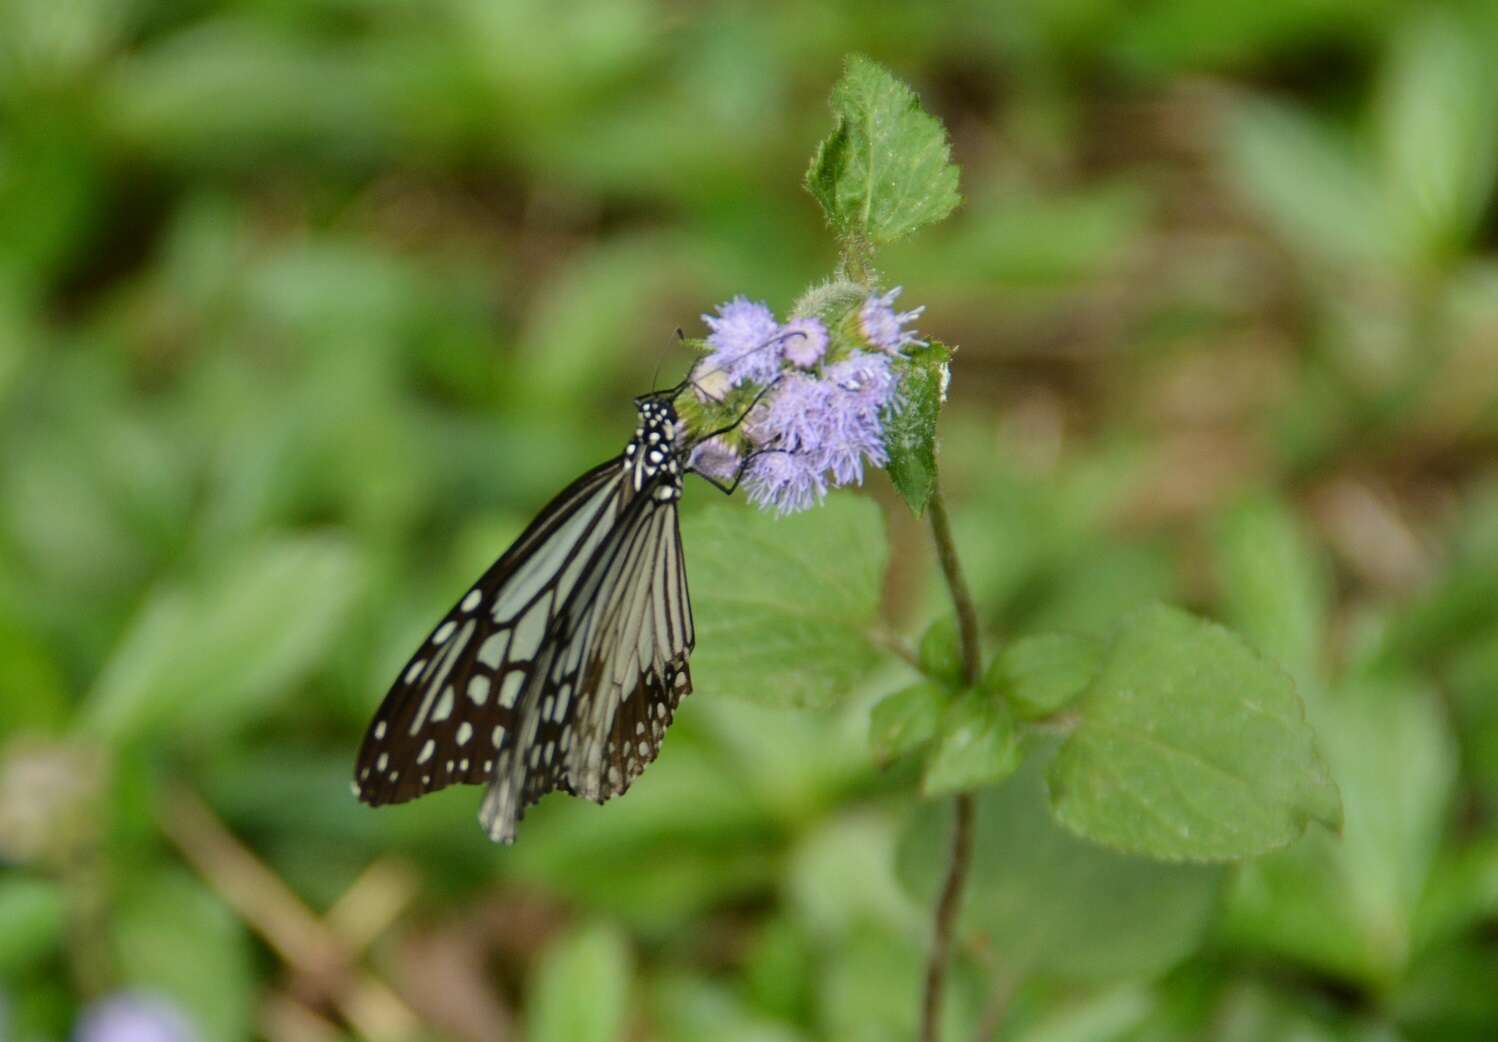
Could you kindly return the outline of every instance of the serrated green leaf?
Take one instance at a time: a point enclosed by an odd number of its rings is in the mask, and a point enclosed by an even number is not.
[[[887,550],[883,521],[877,506],[867,499],[842,494],[828,499],[821,507],[785,518],[728,506],[709,509],[683,522],[697,630],[697,649],[692,663],[695,689],[775,704],[824,705],[847,693],[883,659],[867,638],[877,616]]]
[[[614,1042],[627,1036],[628,996],[631,971],[629,950],[622,934],[610,928],[595,925],[561,939],[548,948],[541,961],[527,1002],[528,1037],[536,1042]]]
[[[886,697],[873,707],[870,718],[870,743],[875,760],[887,762],[930,741],[937,733],[947,705],[946,693],[940,684],[922,681]]]
[[[936,442],[937,423],[950,373],[951,348],[934,341],[927,345],[912,348],[894,362],[898,383],[899,412],[885,419],[884,443],[889,459],[886,470],[896,489],[916,516],[922,515],[936,487],[937,479]]]
[[[1045,808],[1044,771],[1052,753],[1043,747],[1029,753],[1026,763],[1003,785],[976,792],[973,855],[961,916],[962,925],[1001,952],[1010,973],[1050,973],[1071,979],[1142,977],[1159,972],[1189,954],[1199,943],[1212,914],[1222,870],[1216,866],[1173,865],[1123,855],[1083,841],[1053,821]],[[950,852],[952,821],[951,800],[916,807],[901,838],[897,858],[899,877],[922,907],[930,908],[942,884]]]
[[[1158,604],[1126,618],[1106,653],[1098,677],[1075,708],[1081,720],[1052,765],[1049,776],[1053,814],[1076,833],[1116,849],[1172,860],[1218,861],[1253,856],[1291,843],[1312,819],[1336,830],[1341,824],[1341,803],[1290,678],[1226,629]]]
[[[154,591],[114,653],[83,708],[85,727],[114,740],[127,740],[165,729],[171,732],[224,733],[242,724],[324,659],[330,640],[357,599],[362,579],[362,563],[346,543],[327,536],[298,536],[272,541],[253,548],[193,584],[171,585]]]
[[[1085,691],[1097,673],[1102,651],[1101,643],[1093,638],[1070,633],[1044,633],[1022,638],[1009,645],[992,663],[983,681],[982,689],[1003,695],[1021,718],[1030,719],[1052,715]]]
[[[1259,650],[1287,669],[1303,689],[1318,679],[1327,597],[1323,565],[1303,535],[1289,509],[1280,501],[1264,498],[1242,502],[1219,519],[1214,532],[1214,561],[1222,586],[1222,599],[1228,620]]]
[[[831,225],[841,235],[873,244],[890,243],[948,215],[959,203],[957,167],[950,162],[950,149],[943,125],[922,110],[914,93],[884,68],[860,55],[850,57],[844,75],[832,92],[831,105],[837,121],[834,131],[818,147],[806,177],[806,186],[821,205]]]
[[[986,692],[975,690],[967,692],[948,708],[942,719],[940,735],[928,759],[922,782],[923,796],[935,797],[995,784],[1011,775],[1022,760],[1019,737],[1011,711],[1002,700]]]

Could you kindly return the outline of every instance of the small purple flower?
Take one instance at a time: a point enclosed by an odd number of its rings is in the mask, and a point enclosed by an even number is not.
[[[782,346],[777,338],[779,326],[773,314],[765,304],[752,302],[741,295],[718,307],[718,316],[702,315],[703,321],[712,329],[706,341],[714,350],[705,357],[700,368],[703,375],[718,369],[727,374],[730,387],[748,381],[767,383],[773,379],[780,367]]]
[[[769,450],[758,454],[750,465],[745,481],[747,497],[751,503],[760,508],[773,508],[782,514],[798,512],[814,505],[826,496],[827,484],[820,468],[809,465],[807,459],[789,451]]]
[[[730,482],[737,476],[741,459],[740,455],[719,436],[698,444],[693,451],[689,464],[689,469],[719,481]]]
[[[163,997],[142,993],[118,992],[93,1003],[86,1008],[74,1030],[74,1042],[197,1042],[197,1035],[184,1013],[173,1003]]]
[[[804,317],[791,320],[781,328],[781,335],[784,339],[784,355],[792,363],[804,369],[808,369],[815,365],[826,352],[829,338],[826,328],[818,318]]]
[[[821,377],[798,373],[783,376],[772,395],[744,426],[752,443],[768,451],[755,458],[746,477],[750,500],[758,505],[774,507],[783,514],[805,509],[823,496],[829,486],[862,482],[865,463],[882,466],[888,461],[883,444],[882,412],[895,406],[895,383],[888,356],[856,351],[847,358],[829,366]]]
[[[894,311],[894,302],[902,290],[899,286],[882,295],[870,295],[859,312],[860,326],[865,337],[871,345],[890,353],[896,353],[906,346],[923,344],[914,331],[903,329],[904,324],[913,321],[923,313],[924,305],[900,314]]]

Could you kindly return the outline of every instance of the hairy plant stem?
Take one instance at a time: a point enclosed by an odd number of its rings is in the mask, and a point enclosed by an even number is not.
[[[920,1042],[939,1042],[942,1000],[951,956],[952,934],[972,856],[974,806],[972,797],[964,792],[954,797],[954,828],[948,869],[935,912],[931,951],[928,959],[920,1029]],[[970,687],[977,684],[982,668],[977,614],[961,569],[942,492],[939,486],[933,492],[928,508],[932,532],[940,563],[953,603],[958,622],[965,684]]]

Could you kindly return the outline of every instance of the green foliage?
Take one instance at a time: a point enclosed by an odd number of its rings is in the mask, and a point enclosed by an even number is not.
[[[692,583],[699,649],[692,661],[695,684],[701,688],[767,703],[828,706],[877,666],[880,660],[868,639],[875,620],[887,550],[880,512],[870,502],[849,497],[833,497],[818,511],[781,518],[726,507],[708,510],[684,524],[686,544],[692,554]]]
[[[1226,630],[1164,606],[1139,611],[1123,623],[1104,656],[1096,680],[1076,707],[1079,723],[1056,758],[1049,775],[1052,805],[1058,819],[1080,834],[1118,849],[1167,859],[1213,861],[1257,855],[1292,842],[1312,820],[1337,831],[1342,825],[1342,811],[1337,789],[1317,749],[1305,711],[1288,677]]]
[[[952,163],[945,130],[938,121],[922,111],[912,90],[882,67],[863,56],[850,57],[844,75],[834,89],[831,103],[837,122],[834,130],[817,148],[806,176],[806,185],[821,206],[831,226],[841,236],[857,244],[880,245],[895,242],[919,228],[945,218],[959,203],[957,167]]]
[[[974,860],[962,914],[963,924],[999,952],[1011,972],[1052,974],[1075,979],[1135,977],[1158,973],[1186,956],[1202,941],[1216,897],[1221,871],[1210,867],[1162,864],[1129,857],[1080,840],[1051,820],[1045,809],[1044,780],[1046,755],[1035,753],[1007,784],[977,792]],[[951,825],[950,803],[944,802],[917,807],[900,841],[899,875],[919,901],[930,905],[945,871]]]
[[[1038,718],[1048,716],[1064,708],[1090,685],[1097,672],[1102,651],[1100,642],[1085,636],[1060,633],[1043,633],[1019,639],[1006,646],[991,664],[983,680],[982,690],[1003,696],[1021,718]]]
[[[923,673],[938,680],[950,687],[962,687],[963,681],[964,663],[958,624],[956,617],[948,615],[939,618],[930,625],[922,636],[917,650],[919,667]]]
[[[870,713],[870,747],[876,760],[883,763],[916,749],[935,738],[941,726],[948,699],[944,685],[922,681],[879,700]]]
[[[0,921],[5,927],[0,933],[0,976],[18,975],[29,964],[51,956],[61,945],[66,918],[65,897],[60,885],[42,880],[15,876],[0,881]]]
[[[995,994],[1011,1042],[1489,1042],[1498,1035],[1498,470],[1498,263],[1494,249],[1498,21],[1491,4],[1262,0],[923,5],[670,5],[658,0],[523,1],[400,3],[0,1],[0,857],[0,1036],[22,1042],[69,1038],[92,1000],[137,987],[179,1002],[207,1042],[297,1031],[276,1019],[301,1002],[338,1037],[365,1033],[345,1015],[371,979],[396,989],[430,1036],[764,1042],[914,1038],[934,905],[953,844],[950,791],[972,794],[978,841],[953,948],[943,1040],[974,1038]],[[737,293],[852,326],[868,294],[901,283],[930,343],[899,364],[904,410],[888,422],[889,474],[784,522],[722,506],[693,481],[681,507],[698,630],[694,683],[656,763],[617,801],[542,800],[504,852],[476,832],[472,787],[372,813],[348,795],[348,768],[362,728],[410,646],[567,478],[618,451],[633,421],[628,396],[681,379],[703,310]],[[176,790],[201,795],[225,829],[211,849],[250,854],[348,946],[354,966],[307,986],[215,864],[185,857],[163,811]],[[984,681],[966,692],[951,607],[922,522],[939,469],[980,622]],[[1189,606],[1223,630],[1150,603]]]
[[[252,964],[247,931],[230,910],[197,880],[176,869],[158,868],[155,874],[144,876],[121,897],[112,935],[116,958],[126,982],[140,989],[159,992],[180,1003],[206,1042],[232,1042],[250,1035],[252,1019],[250,980]]]
[[[1328,596],[1323,564],[1310,547],[1284,503],[1258,498],[1237,505],[1221,518],[1216,528],[1215,553],[1228,620],[1260,651],[1291,673],[1303,694],[1313,694],[1322,674],[1321,661]]]
[[[943,715],[936,744],[927,760],[922,782],[922,794],[928,797],[947,795],[1001,782],[1019,766],[1021,760],[1019,739],[1012,713],[1003,701],[984,691],[974,690],[965,693],[948,707]]]
[[[594,926],[557,940],[545,953],[537,969],[528,1007],[527,1037],[538,1042],[611,1042],[626,1035],[631,967],[626,940],[616,931]]]
[[[1387,989],[1409,967],[1421,932],[1420,906],[1447,817],[1453,784],[1453,739],[1429,690],[1396,677],[1367,677],[1345,681],[1314,713],[1321,744],[1341,789],[1346,816],[1339,841],[1314,829],[1288,850],[1245,868],[1234,886],[1226,920],[1228,934],[1247,948],[1283,954],[1364,985]]]
[[[951,349],[934,341],[926,345],[909,349],[903,358],[897,359],[895,367],[899,380],[901,409],[886,420],[884,442],[889,458],[886,469],[894,486],[917,517],[922,515],[936,487],[937,477],[936,450],[936,424],[950,378]]]
[[[361,594],[359,563],[351,549],[335,538],[312,536],[273,541],[253,548],[192,589],[168,588],[146,599],[141,614],[108,664],[84,711],[90,728],[115,739],[233,730],[266,711],[265,700],[275,697],[320,663],[327,641]]]

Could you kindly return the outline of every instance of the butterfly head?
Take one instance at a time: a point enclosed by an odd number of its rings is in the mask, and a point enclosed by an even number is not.
[[[663,500],[679,498],[682,490],[682,468],[679,459],[678,437],[680,429],[675,409],[668,397],[648,396],[635,401],[640,421],[624,452],[623,466],[632,471],[631,481],[637,493],[654,480],[656,486],[654,495]],[[664,480],[655,481],[659,475]]]

